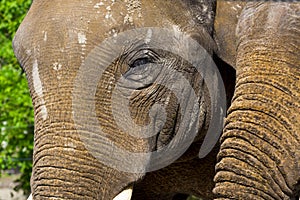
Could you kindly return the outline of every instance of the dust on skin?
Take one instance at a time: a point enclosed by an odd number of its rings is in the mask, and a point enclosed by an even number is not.
[[[104,26],[106,25],[112,27],[118,24],[118,20],[116,18],[120,17],[115,15],[119,15],[122,16],[123,20],[123,25],[128,25],[133,26],[134,24],[134,19],[136,18],[140,18],[142,17],[141,4],[140,0],[126,0],[124,1],[126,8],[126,10],[118,12],[114,12],[115,8],[114,9],[115,1],[116,0],[102,0],[94,5],[93,8],[96,9],[98,14],[102,14],[105,20],[105,22]],[[108,32],[108,36],[112,36],[116,37],[116,36],[118,32],[119,31],[114,28]],[[117,7],[116,10],[120,10]]]
[[[38,103],[40,104],[40,113],[43,120],[46,120],[48,116],[47,107],[46,109],[45,101],[43,97],[43,86],[40,78],[38,66],[38,62],[37,59],[34,59],[33,65],[32,68],[32,75],[34,90],[36,94],[38,99]]]
[[[43,31],[42,33],[44,34],[44,39],[43,37],[44,42],[47,42],[47,36],[48,38],[47,33],[47,31]]]
[[[141,3],[140,0],[125,0],[126,3],[127,13],[124,18],[124,24],[128,24],[133,25],[133,15],[136,14],[137,14],[137,17],[140,18],[142,17],[141,7]]]
[[[84,62],[85,56],[85,52],[86,48],[87,38],[85,34],[86,33],[80,32],[78,34],[78,42],[81,46],[81,58],[82,62]]]

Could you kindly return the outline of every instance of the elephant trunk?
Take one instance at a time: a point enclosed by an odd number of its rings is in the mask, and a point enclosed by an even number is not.
[[[128,186],[127,184],[134,180],[130,174],[119,172],[104,165],[91,156],[74,132],[60,131],[56,132],[40,132],[36,134],[35,143],[35,149],[39,149],[34,154],[33,173],[31,183],[32,183],[33,199],[59,198],[76,199],[113,199],[115,196],[117,200],[131,199],[123,196],[131,196],[130,190],[124,190],[127,191],[118,195],[122,190]]]
[[[284,32],[280,29],[275,32],[270,23],[266,22],[272,10],[274,12],[275,6],[265,7],[257,6],[259,13],[246,17],[247,11],[253,7],[248,6],[240,23],[241,27],[250,27],[241,31],[237,59],[237,80],[235,94],[230,108],[221,140],[221,147],[217,161],[214,193],[217,199],[283,199],[290,199],[296,191],[296,187],[300,177],[300,167],[299,163],[300,155],[299,147],[300,143],[300,82],[299,57],[300,53],[299,32],[299,22],[288,21],[280,14],[282,10],[277,8],[277,13],[272,13],[279,22],[290,23],[284,27]],[[257,29],[264,23],[271,29]],[[276,24],[277,28],[283,28]],[[258,21],[250,21],[256,19]]]
[[[121,191],[128,188],[143,175],[123,172],[108,166],[94,157],[88,149],[80,136],[79,131],[74,122],[72,116],[72,108],[69,102],[53,104],[47,103],[49,98],[58,99],[60,94],[56,95],[45,95],[44,97],[45,101],[39,101],[35,102],[35,137],[33,161],[33,171],[31,183],[32,194],[33,200],[42,199],[59,199],[63,198],[70,199],[106,199],[125,200],[130,199],[132,190]],[[43,102],[47,102],[43,105],[47,108],[48,115],[46,119],[42,117],[43,111],[41,108]],[[100,142],[98,149],[102,149],[106,147]],[[48,87],[48,92],[52,94],[52,89]],[[37,97],[33,93],[33,98]]]

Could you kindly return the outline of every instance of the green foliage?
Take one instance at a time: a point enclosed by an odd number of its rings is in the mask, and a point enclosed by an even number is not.
[[[31,4],[31,0],[1,0],[0,3],[0,59],[0,100],[1,104],[0,111],[0,171],[8,169],[16,168],[20,170],[22,176],[16,181],[19,183],[16,189],[22,188],[27,194],[30,190],[29,184],[32,165],[33,135],[33,114],[31,101],[25,76],[21,73],[21,69],[13,53],[12,44],[13,36],[24,17]]]

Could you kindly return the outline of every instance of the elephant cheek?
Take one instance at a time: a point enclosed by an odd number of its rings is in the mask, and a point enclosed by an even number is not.
[[[237,59],[237,80],[234,98],[227,117],[223,134],[221,140],[221,147],[218,157],[218,163],[216,167],[217,172],[215,178],[216,185],[214,189],[214,193],[218,199],[232,198],[237,199],[290,199],[295,193],[299,183],[300,175],[300,168],[299,164],[300,154],[299,148],[300,142],[300,126],[299,122],[300,118],[300,87],[299,83],[300,73],[299,68],[300,64],[298,56],[300,55],[299,44],[299,24],[294,24],[293,31],[298,30],[297,33],[287,31],[281,35],[267,35],[260,34],[258,39],[255,35],[245,33],[239,44]]]

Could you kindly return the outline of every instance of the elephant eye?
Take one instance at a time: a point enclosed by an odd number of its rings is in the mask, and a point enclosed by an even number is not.
[[[125,60],[127,64],[127,70],[123,75],[123,81],[121,85],[121,83],[119,84],[123,87],[134,89],[143,89],[154,83],[160,72],[162,68],[160,63],[161,61],[159,55],[152,50],[148,49],[141,49],[137,51],[132,51],[128,56],[127,54],[127,59]]]
[[[129,64],[130,68],[134,68],[151,63],[155,63],[158,59],[159,58],[157,54],[153,51],[151,50],[145,49],[136,53],[132,58],[130,63]]]
[[[150,63],[154,63],[154,61],[149,57],[142,57],[144,58],[139,58],[134,61],[130,66],[132,68],[138,67],[142,65],[144,65]]]

